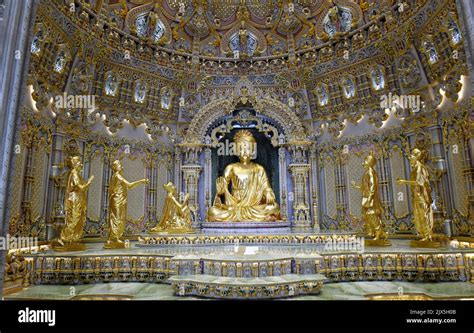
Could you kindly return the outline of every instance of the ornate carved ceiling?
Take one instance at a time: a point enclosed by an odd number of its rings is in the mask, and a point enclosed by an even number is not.
[[[244,87],[257,99],[269,98],[285,104],[308,130],[309,135],[320,135],[322,128],[337,138],[348,123],[357,124],[364,115],[375,128],[382,128],[388,116],[386,108],[380,106],[381,97],[390,94],[419,94],[423,112],[436,109],[445,95],[455,103],[461,90],[460,76],[467,74],[463,37],[454,0],[413,0],[397,2],[379,0],[367,2],[343,0],[323,1],[239,1],[232,0],[180,2],[176,0],[148,1],[136,0],[109,2],[98,0],[41,0],[32,41],[29,81],[36,108],[41,111],[51,104],[52,97],[62,93],[97,96],[97,107],[92,113],[81,110],[51,110],[56,116],[88,122],[89,126],[101,121],[111,133],[116,133],[127,123],[135,127],[144,124],[152,140],[167,132],[170,124],[178,126],[177,132],[180,136],[206,106],[216,100],[235,100]],[[405,119],[421,109],[396,108],[395,115]],[[280,55],[271,54],[278,43],[284,46]],[[345,25],[343,17],[348,15],[353,23]],[[335,30],[320,28],[335,23]],[[216,56],[208,57],[206,49],[215,52]],[[311,42],[307,48],[302,44],[302,39]],[[240,50],[234,60],[234,48]],[[336,20],[329,24],[329,16]],[[225,2],[228,6],[216,5]]]
[[[257,57],[270,57],[301,52],[330,40],[342,38],[370,21],[393,4],[393,0],[354,1],[346,0],[191,0],[158,0],[152,1],[130,0],[111,0],[108,6],[108,19],[114,22],[117,27],[138,37],[181,52],[209,57],[228,58],[242,60]]]

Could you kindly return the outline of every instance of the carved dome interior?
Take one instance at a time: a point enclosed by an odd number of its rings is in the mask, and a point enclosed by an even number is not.
[[[179,52],[211,58],[231,58],[237,60],[278,56],[304,52],[323,44],[330,39],[345,38],[377,16],[383,10],[389,11],[390,1],[364,2],[360,4],[344,0],[329,1],[319,0],[306,0],[285,2],[280,0],[251,1],[189,1],[166,0],[153,2],[135,1],[110,1],[108,18],[119,28],[141,39]]]
[[[393,113],[393,124],[422,114],[399,106],[390,111],[380,106],[380,98],[389,92],[396,94],[419,93],[425,110],[438,108],[444,96],[456,102],[463,84],[461,79],[467,72],[462,32],[455,3],[423,0],[399,1],[382,0],[368,1],[335,0],[263,1],[183,1],[171,0],[155,1],[125,0],[117,1],[89,0],[75,1],[43,0],[39,6],[31,49],[32,56],[29,80],[38,110],[47,107],[55,115],[73,121],[81,117],[78,110],[70,110],[65,114],[51,106],[50,97],[67,89],[71,93],[91,93],[98,97],[96,108],[85,116],[89,128],[105,127],[110,134],[120,132],[124,127],[143,128],[146,133],[141,137],[152,141],[161,136],[171,136],[172,142],[181,141],[196,113],[211,101],[238,98],[243,88],[257,98],[270,97],[286,105],[304,125],[308,138],[318,138],[326,134],[335,138],[340,137],[348,126],[357,125],[362,119],[377,130],[381,128]]]

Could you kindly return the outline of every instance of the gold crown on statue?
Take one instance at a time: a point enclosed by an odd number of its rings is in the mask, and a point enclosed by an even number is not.
[[[234,138],[234,141],[237,142],[246,142],[255,143],[255,139],[250,131],[246,130],[239,130],[236,134]]]
[[[121,164],[120,160],[115,160],[112,164],[112,168],[113,170],[117,170],[117,169]]]
[[[370,151],[367,157],[367,159],[370,165],[375,165],[376,161],[377,161],[373,151]]]

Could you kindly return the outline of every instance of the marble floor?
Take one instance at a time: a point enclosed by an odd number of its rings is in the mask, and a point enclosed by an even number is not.
[[[24,300],[43,299],[58,300],[81,299],[114,299],[137,300],[194,300],[199,299],[194,297],[181,297],[173,295],[171,285],[165,284],[141,283],[103,283],[105,284],[68,286],[64,285],[45,285],[31,286],[21,291],[5,296],[9,300]],[[398,294],[420,293],[435,299],[457,299],[474,300],[474,284],[463,282],[425,283],[393,282],[377,282],[349,282],[325,284],[320,295],[293,297],[286,300],[368,300],[370,295],[383,293]]]

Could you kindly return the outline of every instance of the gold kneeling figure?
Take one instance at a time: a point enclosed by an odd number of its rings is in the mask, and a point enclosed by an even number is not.
[[[418,234],[421,237],[420,242],[429,242],[433,241],[433,215],[432,204],[433,200],[431,195],[430,176],[428,169],[423,162],[424,158],[425,152],[419,149],[414,148],[409,158],[412,169],[410,179],[411,180],[397,179],[397,185],[405,184],[410,186],[413,194],[413,218],[416,230]]]
[[[382,216],[384,211],[380,198],[378,190],[378,185],[379,185],[377,172],[374,167],[376,163],[376,159],[372,152],[366,157],[363,165],[366,169],[363,175],[361,185],[357,185],[353,180],[351,184],[362,192],[362,213],[366,228],[369,236],[373,238],[371,242],[366,245],[386,246],[391,244],[387,240],[387,233],[385,232],[382,220]]]
[[[163,186],[167,193],[162,216],[157,226],[151,229],[150,232],[173,233],[193,233],[192,224],[190,208],[188,206],[189,193],[186,194],[182,203],[176,198],[177,194],[177,190],[172,182],[167,182],[169,183],[163,185]]]
[[[86,219],[87,204],[86,197],[87,191],[94,178],[92,175],[86,183],[81,174],[83,165],[79,156],[72,156],[67,160],[67,164],[70,169],[65,192],[65,224],[56,242],[53,242],[53,248],[58,251],[71,251],[84,250],[85,248],[84,244],[79,243],[82,237]]]
[[[127,202],[128,190],[133,188],[141,184],[149,184],[149,179],[143,179],[133,182],[128,182],[122,174],[123,172],[123,166],[119,160],[115,160],[112,165],[113,174],[110,181],[109,188],[109,235],[108,240],[104,247],[108,249],[113,248],[125,248],[124,243],[121,239],[125,229],[127,213]]]
[[[254,138],[250,131],[246,130],[239,130],[235,136],[234,140],[239,158],[239,162],[230,164],[225,168],[223,177],[218,177],[216,181],[216,195],[213,206],[209,208],[207,215],[207,220],[211,222],[252,221],[259,222],[263,222],[280,220],[280,209],[269,181],[265,170],[261,165],[251,162],[252,150],[256,143]],[[231,192],[229,190],[229,185],[233,186]],[[224,196],[224,201],[221,200],[221,196]]]

